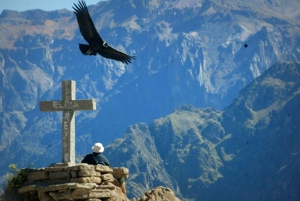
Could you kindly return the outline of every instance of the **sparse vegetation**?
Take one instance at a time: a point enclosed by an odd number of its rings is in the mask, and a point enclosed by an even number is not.
[[[118,179],[119,184],[120,182],[121,188],[123,193],[126,194],[127,193],[126,189],[125,176],[124,176],[120,179]]]
[[[9,167],[11,170],[9,173],[8,171],[4,177],[8,179],[7,186],[8,189],[13,190],[18,190],[20,188],[24,181],[26,181],[28,173],[29,173],[29,169],[28,168],[22,169],[18,169],[16,164],[10,164]]]

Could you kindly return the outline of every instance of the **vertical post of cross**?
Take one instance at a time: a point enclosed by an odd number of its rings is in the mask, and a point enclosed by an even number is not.
[[[67,110],[63,112],[62,127],[62,134],[63,132],[62,141],[62,162],[74,162],[75,164],[75,111],[73,110]],[[69,81],[62,81],[62,100],[68,102],[72,101],[76,99],[76,91],[75,93],[76,87],[76,83],[77,82],[68,80]]]

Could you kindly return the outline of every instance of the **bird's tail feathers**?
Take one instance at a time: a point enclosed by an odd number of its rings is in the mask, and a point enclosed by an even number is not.
[[[82,54],[87,55],[96,55],[97,53],[93,50],[92,50],[90,46],[85,44],[79,44],[79,48],[82,53]]]

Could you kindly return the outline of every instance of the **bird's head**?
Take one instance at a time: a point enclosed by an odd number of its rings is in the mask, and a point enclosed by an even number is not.
[[[103,43],[103,47],[107,48],[108,46],[107,42],[105,40]]]

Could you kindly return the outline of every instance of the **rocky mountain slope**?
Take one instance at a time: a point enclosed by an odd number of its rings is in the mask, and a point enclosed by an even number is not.
[[[230,3],[216,0],[174,0],[170,1],[154,0],[149,1],[131,0],[124,1],[112,0],[88,7],[97,28],[110,45],[138,57],[131,65],[126,66],[100,57],[87,57],[80,54],[77,43],[85,43],[78,29],[75,16],[71,11],[63,10],[48,12],[37,10],[22,12],[4,10],[0,16],[0,123],[0,154],[2,158],[0,162],[0,176],[6,173],[8,164],[17,163],[19,167],[24,167],[33,162],[36,167],[45,166],[61,160],[61,113],[39,113],[38,103],[42,100],[61,100],[61,81],[71,79],[77,82],[77,99],[97,99],[97,112],[78,112],[76,119],[76,151],[79,156],[89,152],[94,141],[101,141],[106,145],[113,140],[122,136],[128,126],[141,122],[148,125],[155,119],[170,113],[182,104],[190,104],[198,108],[210,107],[221,110],[227,107],[243,88],[276,62],[282,60],[299,60],[299,1],[283,1],[278,0],[262,1],[257,0],[252,2],[237,0]],[[177,184],[172,180],[167,180],[175,189]],[[212,178],[218,179],[218,174]],[[168,173],[158,173],[164,175]]]
[[[298,191],[299,183],[300,142],[299,138],[300,132],[300,62],[289,63],[281,62],[270,68],[242,91],[237,99],[225,109],[221,111],[210,108],[199,109],[188,105],[184,105],[178,108],[172,113],[156,120],[149,126],[142,123],[130,126],[124,137],[113,142],[107,147],[106,152],[112,163],[128,167],[132,173],[127,183],[127,188],[133,198],[145,191],[159,185],[168,186],[184,200],[299,200],[300,196]]]

